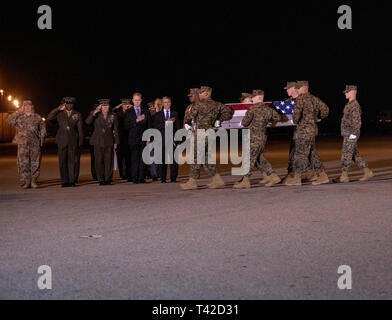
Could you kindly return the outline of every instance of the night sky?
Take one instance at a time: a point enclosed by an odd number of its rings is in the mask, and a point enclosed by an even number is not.
[[[258,89],[266,90],[266,100],[277,100],[287,98],[283,88],[288,80],[310,80],[311,92],[327,102],[332,111],[327,125],[337,130],[345,100],[342,91],[346,84],[357,84],[360,90],[358,99],[363,107],[365,124],[370,127],[379,111],[392,108],[389,98],[391,66],[390,19],[387,2],[331,1],[294,2],[259,1],[257,6],[252,2],[197,2],[185,1],[181,4],[155,4],[149,0],[140,5],[133,1],[109,1],[101,2],[79,1],[44,2],[30,1],[2,1],[1,9],[0,87],[22,99],[32,99],[38,112],[44,115],[57,106],[64,95],[78,97],[77,108],[86,116],[98,98],[111,98],[114,106],[120,98],[130,96],[133,91],[143,92],[145,103],[164,95],[172,96],[174,107],[182,114],[187,104],[188,88],[208,85],[214,88],[213,98],[223,102],[237,102],[242,92]],[[353,11],[353,30],[342,31],[337,28],[337,8],[343,4],[351,4]],[[43,4],[49,4],[53,11],[53,30],[39,31],[37,8]]]

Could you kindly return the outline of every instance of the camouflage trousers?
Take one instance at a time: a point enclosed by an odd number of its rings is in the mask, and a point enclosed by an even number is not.
[[[358,150],[358,144],[357,140],[351,140],[347,137],[344,137],[342,155],[342,163],[343,171],[348,172],[352,162],[356,162],[355,163],[359,168],[364,169],[368,167],[368,165],[366,161],[362,158]]]
[[[307,139],[297,138],[295,140],[293,162],[293,171],[297,173],[302,174],[312,169],[319,173],[325,170],[318,153],[316,149],[315,138]]]
[[[256,139],[258,140],[251,141],[250,148],[250,170],[248,174],[245,176],[249,177],[251,176],[253,171],[259,170],[262,173],[266,173],[269,177],[273,172],[273,170],[271,165],[264,155],[265,148],[267,140],[267,136],[264,136],[260,138],[262,139]]]
[[[324,170],[321,160],[318,153],[316,149],[316,145],[314,142],[309,153],[308,160],[310,163],[310,169],[312,169],[318,172],[320,172]],[[289,158],[288,171],[290,173],[294,171],[294,166],[295,146],[295,140],[293,139],[290,144]]]
[[[202,167],[204,167],[208,172],[210,177],[214,176],[218,173],[216,164],[209,164],[208,161],[208,139],[206,136],[205,144],[204,146],[199,148],[199,151],[198,149],[197,140],[197,136],[196,132],[194,132],[192,137],[194,138],[194,163],[196,164],[191,164],[190,167],[190,176],[196,180],[200,178],[200,172]],[[200,154],[204,154],[204,158],[205,160],[204,164],[198,164],[198,160],[197,157],[198,151]]]
[[[20,180],[24,181],[32,179],[36,179],[40,176],[41,153],[41,149],[39,145],[34,143],[32,144],[18,144],[17,159],[18,169]]]

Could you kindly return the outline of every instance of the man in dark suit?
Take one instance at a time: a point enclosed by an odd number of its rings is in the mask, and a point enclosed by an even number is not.
[[[80,164],[80,149],[83,144],[83,128],[82,115],[78,112],[74,110],[74,106],[76,99],[71,97],[67,97],[62,99],[62,105],[51,111],[47,117],[49,121],[57,122],[59,128],[57,132],[56,140],[58,145],[59,162],[60,172],[62,183],[62,187],[74,187],[78,180]]]
[[[121,179],[123,180],[132,179],[130,164],[131,166],[129,146],[128,143],[129,132],[124,127],[124,123],[125,119],[126,111],[132,107],[130,98],[121,98],[121,104],[114,108],[113,111],[117,116],[118,122],[118,128],[120,140],[120,144],[117,149],[117,154],[118,168]]]
[[[170,172],[171,182],[174,183],[176,182],[178,174],[178,165],[174,158],[174,154],[176,146],[174,142],[174,135],[176,131],[180,128],[178,113],[171,108],[172,102],[170,97],[164,97],[162,100],[164,109],[161,111],[156,113],[154,117],[154,128],[159,130],[162,135],[163,146],[162,151],[162,161],[161,170],[160,174],[162,183],[166,183],[167,173],[167,167],[169,163],[168,155],[172,163],[170,165]],[[170,134],[173,139],[165,140],[166,134]],[[173,132],[168,131],[169,129],[169,125],[173,125]]]
[[[151,127],[151,118],[149,109],[141,106],[143,96],[139,93],[134,93],[132,101],[134,107],[126,111],[124,123],[124,128],[129,131],[128,142],[130,150],[131,170],[131,177],[127,180],[136,184],[141,183],[145,183],[145,166],[142,157],[143,150],[147,143],[142,141],[143,132]]]
[[[118,131],[118,125],[117,116],[113,113],[109,112],[110,105],[109,107],[110,99],[99,99],[99,105],[95,110],[91,112],[85,122],[89,125],[94,124],[94,131],[89,143],[94,146],[95,164],[98,180],[101,186],[111,184],[113,176],[113,166],[114,150],[116,150],[120,142]]]

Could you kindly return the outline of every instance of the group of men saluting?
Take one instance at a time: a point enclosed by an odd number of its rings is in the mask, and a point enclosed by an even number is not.
[[[89,142],[93,147],[94,162],[98,183],[103,186],[111,184],[113,177],[113,152],[117,152],[120,177],[134,183],[145,183],[146,169],[142,156],[146,143],[142,138],[144,131],[150,128],[157,128],[165,138],[166,122],[173,122],[175,131],[180,128],[178,115],[171,107],[171,98],[163,97],[163,109],[153,106],[152,110],[142,106],[142,95],[136,92],[131,99],[122,99],[121,104],[110,111],[110,99],[100,99],[98,106],[87,116],[86,123],[95,126]],[[285,89],[292,100],[296,102],[293,117],[295,127],[290,150],[289,171],[282,183],[288,186],[300,186],[303,178],[311,181],[314,186],[330,182],[316,149],[315,140],[318,134],[318,121],[327,118],[330,109],[324,102],[309,93],[308,81],[288,82]],[[267,126],[273,122],[287,121],[286,116],[264,102],[264,90],[254,90],[252,94],[243,94],[242,102],[253,104],[242,120],[242,126],[250,129],[250,172],[234,185],[235,189],[251,189],[250,178],[253,171],[258,170],[263,174],[263,180],[259,182],[269,188],[282,181],[264,155],[267,138]],[[78,182],[80,167],[80,151],[84,140],[82,115],[74,109],[75,98],[67,97],[62,100],[61,105],[50,112],[47,119],[58,124],[56,140],[58,145],[59,165],[62,187],[74,187]],[[40,172],[41,150],[46,134],[45,124],[42,118],[34,112],[34,107],[31,101],[24,101],[22,107],[9,117],[8,121],[16,126],[16,134],[14,142],[18,143],[18,168],[23,188],[38,187],[37,180]],[[214,189],[223,187],[225,183],[219,174],[216,165],[208,163],[208,145],[204,145],[204,150],[197,150],[197,129],[207,130],[216,128],[221,123],[232,119],[234,112],[230,107],[212,99],[212,88],[204,86],[200,88],[191,89],[189,97],[191,103],[186,110],[184,120],[184,128],[193,132],[195,139],[195,161],[199,152],[206,155],[205,167],[212,179],[207,188]],[[349,84],[344,92],[349,102],[345,107],[341,127],[343,139],[342,166],[342,175],[333,182],[342,183],[349,182],[348,171],[353,161],[365,172],[360,181],[365,181],[375,176],[359,153],[357,143],[360,136],[361,122],[361,107],[356,99],[357,87]],[[179,186],[184,190],[197,190],[202,165],[196,162],[191,167],[189,181]],[[158,167],[161,182],[166,183],[167,166],[165,148],[163,148],[163,164]],[[179,166],[175,163],[170,165],[171,182],[176,182]]]

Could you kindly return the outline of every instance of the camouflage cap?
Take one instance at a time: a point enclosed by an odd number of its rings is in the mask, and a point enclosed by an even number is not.
[[[198,88],[191,88],[190,90],[190,94],[189,92],[188,97],[191,96],[195,95],[200,93],[200,89]]]
[[[297,81],[296,86],[297,90],[298,89],[302,87],[309,87],[309,81]]]
[[[207,92],[212,93],[212,88],[207,86],[203,86],[200,88],[200,92],[199,93]]]
[[[76,98],[72,97],[65,97],[62,99],[62,103],[70,104],[74,104],[76,102]]]
[[[242,93],[241,95],[241,99],[251,98],[252,96],[252,94],[248,93]]]
[[[23,100],[22,106],[28,105],[33,106],[33,104],[31,100],[25,100],[24,102]]]
[[[120,103],[125,104],[131,104],[131,99],[129,98],[123,98],[119,100],[122,102]]]
[[[287,90],[291,88],[296,87],[297,83],[295,82],[287,82],[286,88],[285,86],[284,89]]]
[[[100,105],[102,105],[106,106],[110,105],[110,99],[99,99],[98,101]]]
[[[265,94],[263,90],[253,90],[252,97],[260,96],[264,96]]]
[[[347,93],[351,91],[355,91],[353,90],[357,91],[357,86],[353,85],[346,85],[346,88],[344,92],[343,90],[343,93]]]

